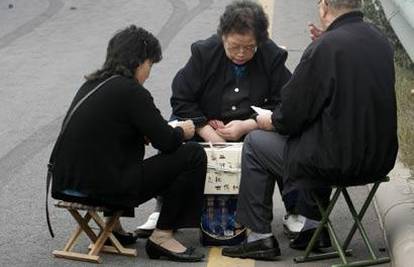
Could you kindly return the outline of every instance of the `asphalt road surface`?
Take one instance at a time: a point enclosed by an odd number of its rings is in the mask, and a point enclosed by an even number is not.
[[[164,54],[164,60],[153,67],[152,75],[145,85],[152,93],[163,115],[168,118],[170,111],[169,98],[171,94],[170,84],[177,70],[184,65],[190,54],[190,45],[193,41],[206,38],[215,33],[219,18],[229,0],[111,0],[0,0],[0,182],[0,266],[83,266],[88,264],[54,258],[51,253],[55,249],[61,249],[75,224],[67,212],[51,207],[51,218],[56,236],[53,240],[47,231],[44,210],[46,164],[64,115],[76,91],[83,81],[83,76],[93,71],[103,63],[107,42],[114,32],[130,24],[136,24],[153,32],[161,41]],[[266,2],[272,23],[272,36],[277,43],[287,47],[289,52],[288,67],[293,70],[309,40],[306,25],[308,21],[317,21],[316,1],[302,0],[275,0]],[[103,255],[103,266],[206,266],[210,267],[233,266],[294,266],[293,257],[302,253],[288,248],[288,239],[282,234],[281,219],[284,213],[279,196],[275,195],[273,231],[281,244],[283,254],[279,262],[236,261],[222,258],[218,249],[200,248],[208,255],[203,263],[187,264],[149,260],[144,250],[145,240],[139,240],[136,245],[139,257],[133,258],[109,255]],[[380,255],[387,255],[386,247],[375,210],[371,207],[368,212],[365,221],[376,248]],[[153,208],[154,200],[136,209],[136,217],[122,221],[129,230],[144,222]],[[334,220],[341,237],[350,226],[352,218],[342,205],[334,211]],[[178,238],[187,245],[198,246],[198,230],[178,231]],[[352,243],[355,258],[368,256],[358,235]],[[360,202],[367,189],[363,187],[352,191],[352,198]],[[330,260],[297,266],[328,266],[338,260]],[[88,244],[86,238],[81,241],[80,249],[85,249]],[[148,155],[155,153],[151,149]]]

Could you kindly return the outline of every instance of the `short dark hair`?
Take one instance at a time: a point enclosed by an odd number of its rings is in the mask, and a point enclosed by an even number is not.
[[[143,28],[132,25],[116,33],[108,43],[106,59],[101,69],[98,70],[84,77],[90,81],[101,79],[104,79],[116,74],[130,78],[133,78],[137,67],[148,59],[155,63],[159,62],[162,58],[161,46],[157,38]]]
[[[269,26],[269,22],[267,16],[264,11],[262,6],[254,2],[247,0],[243,0],[241,1],[235,1],[230,4],[226,7],[224,12],[220,19],[220,22],[217,31],[218,35],[221,36],[231,33],[246,34],[244,33],[252,32],[254,35],[257,43],[259,44],[265,41],[269,38],[268,28]]]

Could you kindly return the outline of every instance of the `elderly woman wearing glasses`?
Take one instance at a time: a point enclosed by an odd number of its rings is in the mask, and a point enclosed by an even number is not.
[[[205,40],[195,42],[191,47],[191,57],[185,66],[177,73],[172,85],[173,94],[171,100],[174,116],[180,118],[191,118],[197,125],[196,133],[201,140],[214,142],[239,141],[250,131],[257,128],[254,111],[250,109],[252,105],[273,110],[280,97],[280,89],[289,79],[291,75],[285,64],[287,52],[279,47],[268,37],[268,20],[261,6],[255,2],[247,1],[235,1],[226,7],[225,12],[221,17],[217,33]]]
[[[269,38],[268,29],[269,24],[268,19],[261,5],[251,1],[234,1],[226,7],[220,19],[217,33],[206,39],[195,42],[191,47],[191,56],[185,66],[179,70],[173,81],[171,103],[173,111],[172,118],[181,120],[190,119],[196,124],[196,141],[224,142],[229,141],[242,141],[246,134],[258,127],[255,120],[256,114],[250,106],[255,106],[272,110],[280,100],[280,91],[282,87],[291,77],[291,73],[286,67],[287,52],[278,46]],[[153,213],[147,223],[138,228],[139,235],[144,235],[142,230],[151,230],[155,225],[158,213]]]

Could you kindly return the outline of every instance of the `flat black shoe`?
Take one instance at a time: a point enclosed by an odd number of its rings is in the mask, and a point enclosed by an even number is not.
[[[146,239],[146,238],[150,237],[154,230],[137,229],[134,232],[137,237],[137,238],[141,238]]]
[[[189,248],[184,252],[180,253],[176,253],[166,249],[156,244],[149,239],[148,238],[145,249],[150,259],[159,259],[162,257],[166,258],[169,260],[179,262],[198,262],[203,260],[204,256],[203,254],[199,253],[196,252],[194,248]]]
[[[295,238],[291,240],[289,246],[293,249],[301,250],[305,250],[311,239],[313,235],[317,228],[313,228],[299,233]],[[328,231],[326,228],[323,228],[318,240],[317,241],[314,246],[314,250],[318,250],[322,248],[327,248],[332,246]]]
[[[278,258],[281,254],[278,242],[274,236],[267,238],[263,239],[252,242],[245,242],[242,244],[233,247],[223,248],[222,253],[223,256],[239,258],[248,258],[252,259],[261,260],[271,261],[278,260]]]
[[[293,239],[297,237],[298,236],[300,232],[296,232],[290,231],[286,225],[283,225],[283,232],[289,239]]]
[[[123,246],[132,245],[130,244],[135,244],[137,239],[137,236],[130,232],[129,232],[125,234],[116,232],[112,232],[113,234]],[[109,240],[111,239],[107,239],[105,243],[105,245],[112,245],[112,242]]]

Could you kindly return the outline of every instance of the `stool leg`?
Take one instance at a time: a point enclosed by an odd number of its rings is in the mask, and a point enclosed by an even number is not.
[[[74,231],[64,249],[64,250],[60,251],[56,250],[51,253],[56,257],[82,261],[97,263],[101,263],[100,257],[96,255],[90,255],[79,253],[73,252],[71,251],[73,248],[77,239],[82,231],[82,229],[93,242],[97,239],[96,234],[92,231],[88,224],[91,218],[91,216],[87,214],[83,218],[77,210],[69,209],[68,210],[70,213],[78,223],[78,228]]]
[[[120,213],[116,213],[116,215],[112,216],[103,229],[101,230],[99,235],[93,247],[89,253],[89,255],[98,255],[108,237],[112,232],[112,230],[114,227],[121,214]],[[97,217],[98,217],[95,211],[87,211],[91,214],[92,218]]]
[[[369,251],[373,260],[377,258],[371,244],[367,234],[361,222],[365,212],[362,214],[358,215],[348,193],[346,189],[343,189],[343,193],[345,200],[347,203],[350,211],[354,219],[356,226],[361,234],[365,244]],[[369,198],[365,201],[371,203],[369,202],[373,199]]]
[[[87,223],[81,215],[80,215],[78,211],[71,209],[69,209],[69,211],[74,218],[78,223],[81,228],[82,228],[86,235],[90,238],[92,242],[95,242],[97,238],[96,234],[94,233],[88,224],[89,221],[89,219]],[[88,211],[87,213],[89,213]]]
[[[328,225],[328,229],[330,234],[330,236],[334,244],[337,251],[335,254],[340,257],[343,263],[347,265],[348,261],[346,258],[347,255],[350,255],[350,251],[346,251],[342,249],[342,245],[340,244],[339,239],[336,234],[330,221],[329,221],[327,225]]]
[[[331,224],[329,220],[329,216],[331,213],[338,199],[341,192],[338,188],[334,193],[333,197],[332,197],[326,210],[324,210],[317,196],[313,194],[313,195],[321,213],[322,219],[319,225],[305,251],[304,256],[296,257],[294,259],[295,262],[299,263],[311,261],[336,257],[340,256],[341,258],[345,258],[345,263],[346,261],[345,255],[341,256],[341,252],[329,253],[325,253],[323,254],[310,256],[316,242],[324,226],[327,225],[331,233],[334,237],[334,244],[337,240],[336,235]],[[345,254],[346,252],[342,253]]]
[[[335,192],[335,194],[330,203],[328,206],[329,208],[332,201],[334,203],[328,213],[324,211],[322,204],[319,199],[317,195],[314,195],[314,198],[317,204],[321,214],[325,220],[323,220],[319,223],[322,225],[327,225],[330,236],[335,246],[337,251],[335,254],[340,257],[343,263],[346,264],[348,263],[346,256],[347,252],[343,250],[336,233],[330,220],[329,221],[329,217],[333,209],[333,208],[337,201],[341,192],[342,192],[342,188],[338,187]],[[331,255],[333,253],[326,253],[327,255]],[[323,256],[323,253],[322,255],[319,256]]]
[[[358,218],[361,221],[367,210],[380,184],[379,182],[377,183],[375,183],[363,205],[359,213]],[[349,245],[357,228],[357,226],[355,222],[354,223],[343,245],[343,248],[346,249]]]
[[[120,243],[112,233],[112,228],[108,237],[111,241],[114,247],[110,246],[104,246],[102,250],[104,252],[106,252],[118,254],[129,256],[137,256],[137,252],[136,249],[132,249],[126,248]],[[101,229],[105,229],[105,223],[96,213],[92,215],[93,219]],[[119,214],[117,213],[113,216],[117,216],[116,220],[114,221],[118,220],[122,213],[123,212],[119,212]],[[90,249],[94,248],[90,245]]]
[[[77,238],[79,237],[83,230],[81,226],[77,226],[77,228],[72,234],[68,241],[63,250],[66,251],[71,251],[76,243]],[[88,224],[91,218],[91,216],[87,213],[84,218],[85,223]]]

